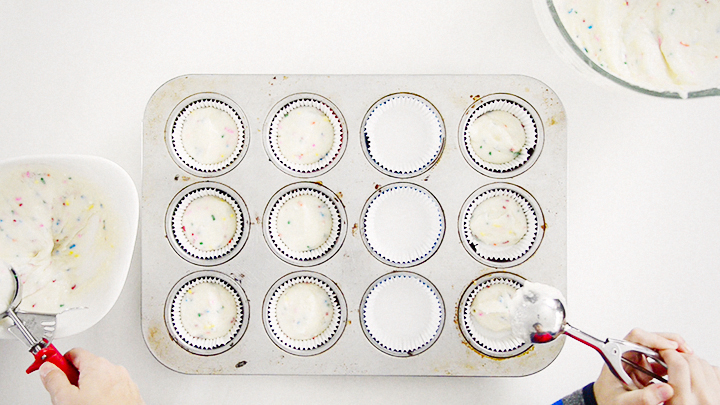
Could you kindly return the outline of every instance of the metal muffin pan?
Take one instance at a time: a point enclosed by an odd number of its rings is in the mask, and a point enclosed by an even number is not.
[[[550,285],[566,294],[567,274],[567,151],[565,111],[555,92],[534,78],[509,75],[308,75],[286,76],[256,75],[188,75],[169,80],[154,93],[147,105],[143,121],[142,256],[142,331],[149,350],[161,363],[176,371],[189,374],[471,376],[519,376],[533,374],[549,365],[560,352],[564,339],[545,345],[536,345],[506,359],[483,354],[469,343],[458,325],[458,307],[466,290],[479,279],[495,272]],[[395,183],[411,183],[424,188],[438,200],[444,216],[444,235],[438,248],[429,259],[411,267],[396,267],[376,259],[366,246],[361,235],[363,209],[375,191]],[[406,356],[390,355],[378,349],[367,337],[362,326],[361,307],[366,290],[377,280],[391,273],[411,271],[432,283],[443,303],[444,326],[428,350]],[[247,297],[244,333],[232,347],[220,353],[207,355],[192,353],[173,339],[166,323],[166,304],[177,283],[191,273],[208,270],[223,273],[237,282]],[[366,115],[376,103],[393,94],[414,94],[431,103],[442,119],[445,132],[444,145],[434,165],[417,176],[393,176],[380,171],[368,160],[363,132]],[[541,240],[522,262],[509,266],[477,261],[464,247],[458,226],[464,203],[479,189],[495,183],[509,184],[530,194],[541,212]],[[325,277],[336,286],[345,305],[344,327],[329,348],[310,355],[299,355],[283,349],[268,335],[264,320],[264,299],[277,281],[299,271],[310,271]],[[313,182],[332,192],[344,208],[346,219],[339,249],[326,260],[308,266],[281,259],[266,242],[264,210],[275,194],[294,183]],[[247,226],[241,248],[225,261],[189,260],[177,252],[167,232],[167,216],[174,199],[187,187],[200,187],[204,181],[218,183],[236,193],[247,207]],[[344,150],[330,169],[314,177],[279,169],[266,152],[267,124],[280,103],[296,95],[313,96],[326,101],[343,117]],[[531,107],[539,137],[529,162],[516,172],[497,174],[477,171],[462,154],[463,128],[475,105],[502,97]],[[245,137],[239,161],[216,173],[198,173],[177,162],[168,140],[175,116],[188,102],[214,96],[239,110]]]

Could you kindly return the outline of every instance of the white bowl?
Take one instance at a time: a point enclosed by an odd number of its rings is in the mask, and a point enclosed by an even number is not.
[[[133,253],[137,232],[139,212],[139,202],[137,190],[131,178],[120,166],[106,159],[93,156],[69,155],[41,155],[14,158],[0,162],[0,172],[11,170],[29,164],[45,165],[70,174],[91,184],[106,198],[105,209],[118,219],[117,227],[118,235],[115,247],[117,253],[105,276],[104,283],[99,283],[95,289],[87,291],[83,297],[82,305],[85,309],[70,310],[59,315],[54,338],[67,337],[84,331],[96,324],[110,311],[120,294],[126,279]],[[7,329],[8,319],[0,321],[0,339],[16,339]]]

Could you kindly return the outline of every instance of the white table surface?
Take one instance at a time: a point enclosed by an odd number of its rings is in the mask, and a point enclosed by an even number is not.
[[[241,74],[522,74],[540,79],[559,94],[568,115],[568,319],[574,326],[599,337],[623,337],[632,327],[681,333],[700,356],[720,365],[720,356],[711,337],[720,335],[718,310],[720,199],[720,158],[720,98],[673,100],[645,96],[609,83],[604,87],[587,79],[556,56],[541,32],[530,0],[460,1],[391,1],[339,2],[310,0],[296,3],[263,0],[239,2],[84,2],[0,1],[0,159],[23,155],[58,153],[98,155],[116,162],[129,173],[139,190],[141,183],[141,123],[146,103],[155,90],[172,77],[194,73]],[[82,334],[54,341],[61,350],[81,346],[128,368],[148,404],[223,403],[316,403],[414,403],[547,404],[595,379],[602,363],[598,354],[575,341],[567,341],[561,354],[548,368],[532,376],[519,378],[389,377],[201,376],[179,374],[160,365],[146,348],[140,329],[141,255],[139,238],[126,284],[117,304],[103,320]],[[32,359],[19,341],[0,341],[0,403],[39,404],[50,402],[37,374],[24,375]]]

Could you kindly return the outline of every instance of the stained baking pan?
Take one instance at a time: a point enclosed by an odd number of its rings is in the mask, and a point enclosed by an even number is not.
[[[534,78],[509,75],[330,76],[310,75],[192,75],[175,78],[162,85],[148,101],[143,124],[142,257],[142,330],[149,350],[164,366],[188,374],[394,375],[414,376],[520,376],[535,373],[550,364],[562,349],[563,340],[539,347],[520,342],[508,348],[477,343],[477,331],[467,329],[467,298],[477,296],[476,286],[501,284],[516,286],[527,280],[549,284],[566,293],[566,218],[567,152],[565,111],[555,92]],[[231,312],[204,326],[214,329],[221,320],[233,323],[231,336],[189,345],[175,329],[183,303],[174,297],[204,281],[225,288]],[[470,210],[496,194],[513,199],[528,220],[526,235],[516,250],[480,245],[468,231]],[[506,162],[486,162],[472,146],[469,131],[475,119],[490,111],[504,111],[518,118],[526,141]],[[202,195],[216,197],[225,210],[226,246],[198,245],[182,222],[188,202]],[[301,314],[277,314],[283,293],[304,282],[328,308],[327,333],[314,342],[299,332],[278,333],[284,318],[299,322],[305,314],[325,307],[318,303],[294,304]],[[327,226],[298,233],[300,239],[327,233],[325,241],[298,247],[281,221],[292,222],[281,211],[284,203],[299,195],[310,199],[330,218]],[[319,116],[325,129],[311,134],[320,152],[308,159],[310,149],[287,143],[287,124],[306,112]],[[231,128],[228,141],[196,139],[202,120],[210,119],[210,132]],[[201,109],[210,116],[190,113]]]

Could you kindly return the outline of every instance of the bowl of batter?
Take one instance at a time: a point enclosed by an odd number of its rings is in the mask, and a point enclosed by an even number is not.
[[[581,0],[535,0],[534,5],[542,30],[554,48],[564,60],[599,82],[611,81],[636,91],[655,96],[673,98],[690,98],[720,95],[720,3],[716,1],[694,0],[629,0],[625,1]]]
[[[78,333],[97,323],[112,308],[124,285],[131,260],[137,231],[139,205],[137,191],[133,182],[126,172],[115,163],[100,157],[72,155],[49,155],[20,157],[0,162],[0,260],[13,267],[22,283],[23,297],[18,309],[22,311],[63,315],[58,321],[55,337],[64,337]],[[6,319],[0,322],[0,339],[14,339],[7,330]]]

